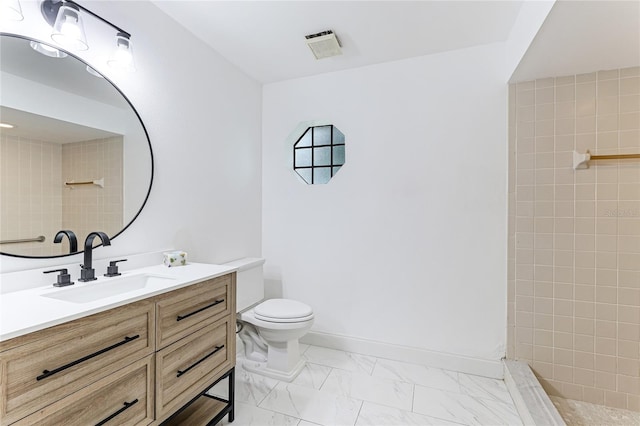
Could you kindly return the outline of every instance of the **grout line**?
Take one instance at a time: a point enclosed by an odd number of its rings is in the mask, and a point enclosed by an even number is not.
[[[257,404],[256,406],[260,408],[260,404],[265,401],[270,394],[275,390],[279,383],[284,383],[276,379],[277,382],[275,386],[273,386]],[[273,411],[272,409],[271,411]]]
[[[358,420],[362,410],[362,408],[364,404],[364,400],[361,400],[360,406],[358,412],[358,413],[354,422],[354,425],[357,424]],[[354,397],[353,399],[355,399]]]
[[[411,407],[411,412],[414,412],[415,400],[415,393],[416,385],[414,384],[412,384],[412,390]]]
[[[323,387],[331,374],[333,373],[334,369],[335,368],[330,367],[330,371],[329,372],[322,382],[318,390],[322,390],[323,388]]]
[[[375,361],[374,362],[370,374],[369,372],[369,376],[374,377],[373,373],[374,373],[376,367],[379,360],[379,358],[377,357],[375,357]]]

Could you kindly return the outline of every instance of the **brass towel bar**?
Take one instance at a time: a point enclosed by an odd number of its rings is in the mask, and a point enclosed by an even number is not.
[[[89,181],[77,182],[65,182],[65,185],[70,187],[73,188],[73,186],[84,185],[95,185],[104,188],[104,178],[101,178],[101,179]]]
[[[2,240],[1,239],[0,244],[11,244],[18,243],[39,242],[44,242],[46,238],[42,235],[34,238],[22,239],[6,240]]]
[[[640,154],[622,154],[600,155],[592,155],[587,149],[586,153],[582,154],[575,151],[573,153],[573,169],[584,169],[588,168],[589,161],[594,160],[615,160],[636,159],[640,159]]]
[[[69,186],[78,185],[92,185],[95,183],[92,181],[88,181],[84,182],[65,182],[65,185]]]
[[[590,160],[604,160],[625,159],[640,159],[640,154],[615,154],[611,155],[592,155],[590,156]]]

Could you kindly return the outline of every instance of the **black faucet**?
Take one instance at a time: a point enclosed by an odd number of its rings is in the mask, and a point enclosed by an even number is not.
[[[70,246],[69,251],[70,254],[77,252],[77,240],[76,236],[74,232],[70,230],[60,230],[56,235],[53,242],[56,243],[61,243],[64,236],[68,236]]]
[[[103,246],[107,246],[111,245],[109,237],[103,232],[97,231],[96,232],[92,232],[86,237],[84,249],[84,262],[81,266],[81,276],[78,281],[84,282],[96,280],[95,271],[92,267],[92,257],[93,241],[95,237],[100,237]]]

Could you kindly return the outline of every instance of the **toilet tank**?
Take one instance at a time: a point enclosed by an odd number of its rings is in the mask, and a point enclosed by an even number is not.
[[[241,312],[256,304],[264,299],[264,281],[263,270],[264,258],[243,258],[224,264],[226,265],[238,268],[236,282],[236,298],[237,312]]]

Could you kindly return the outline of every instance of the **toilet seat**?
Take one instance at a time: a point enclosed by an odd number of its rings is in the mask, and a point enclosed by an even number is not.
[[[298,301],[287,299],[271,299],[263,302],[254,308],[253,313],[255,318],[259,320],[274,323],[294,323],[312,320],[314,317],[312,309],[307,305]]]

